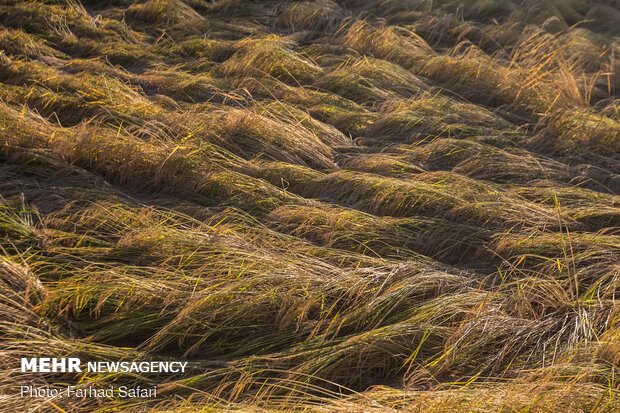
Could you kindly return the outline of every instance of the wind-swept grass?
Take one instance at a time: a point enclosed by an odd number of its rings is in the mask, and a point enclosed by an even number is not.
[[[386,412],[415,411],[615,412],[619,410],[620,325],[618,321],[620,190],[618,69],[620,14],[609,1],[339,1],[143,0],[26,2],[13,0],[0,4],[0,366],[0,410],[65,412],[252,411]],[[76,356],[86,360],[185,360],[191,367],[185,374],[165,376],[134,374],[24,374],[18,369],[21,356]],[[62,387],[67,385],[157,385],[157,399],[63,399],[14,398],[19,385]]]

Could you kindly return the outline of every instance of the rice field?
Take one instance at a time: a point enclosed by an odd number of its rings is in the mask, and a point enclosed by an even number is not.
[[[314,1],[236,0],[0,0],[0,412],[279,412],[620,412],[620,248],[620,59],[620,3],[615,0],[318,0]],[[74,357],[91,361],[187,361],[189,369],[181,374],[23,373],[19,364],[23,357]],[[81,387],[139,386],[157,389],[157,398],[19,397],[20,385],[62,389],[69,384]]]

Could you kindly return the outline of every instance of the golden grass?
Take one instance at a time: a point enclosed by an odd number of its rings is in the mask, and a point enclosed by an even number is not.
[[[619,56],[620,14],[609,2],[576,0],[534,2],[498,1],[295,1],[187,0],[31,2],[12,0],[0,4],[0,331],[0,411],[132,412],[257,411],[381,412],[412,411],[616,412],[619,408],[620,325],[618,320],[620,196]],[[93,361],[185,359],[194,367],[184,375],[155,378],[149,375],[21,374],[19,358],[51,353]],[[158,399],[111,400],[14,398],[19,383],[56,387],[75,384],[158,384]]]

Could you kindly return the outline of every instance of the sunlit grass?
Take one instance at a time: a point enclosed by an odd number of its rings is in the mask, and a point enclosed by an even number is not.
[[[356,412],[617,411],[619,407],[620,326],[617,299],[620,292],[619,101],[620,12],[604,1],[521,2],[517,1],[291,1],[191,0],[26,2],[13,0],[0,4],[0,348],[0,411],[295,411]],[[185,359],[194,367],[182,376],[65,374],[25,375],[19,371],[19,358],[51,353],[91,360]],[[119,400],[14,398],[12,392],[21,383],[55,387],[78,382],[82,385],[157,384],[158,399]]]

